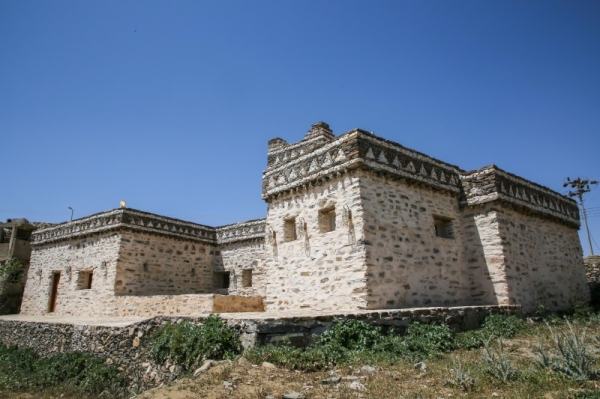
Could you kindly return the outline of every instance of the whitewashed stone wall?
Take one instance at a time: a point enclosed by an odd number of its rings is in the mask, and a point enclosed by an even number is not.
[[[111,233],[106,235],[72,240],[49,244],[42,247],[34,247],[32,252],[31,265],[28,274],[21,310],[21,314],[36,315],[46,314],[49,309],[49,304],[52,287],[52,276],[54,272],[60,272],[60,278],[54,315],[113,315],[115,311],[113,302],[116,267],[119,256],[120,233]],[[93,272],[92,289],[79,289],[78,280],[80,272]]]
[[[212,312],[214,295],[212,294],[185,294],[183,295],[158,295],[136,296],[117,296],[110,299],[111,303],[114,303],[115,316],[132,317],[144,317],[160,315],[166,316],[185,315],[195,315]]]
[[[505,305],[509,304],[508,291],[505,267],[505,258],[502,238],[501,238],[496,208],[492,203],[464,208],[463,212],[462,221],[465,251],[465,260],[469,273],[467,282],[470,294],[470,303],[474,305],[481,305],[498,304]]]
[[[220,261],[214,271],[229,272],[230,278],[230,285],[227,293],[232,295],[263,296],[266,294],[266,284],[267,276],[265,271],[264,258],[264,240],[254,240],[250,241],[245,241],[228,243],[220,245]],[[251,283],[249,287],[244,287],[244,271],[251,271]]]
[[[214,245],[125,230],[120,232],[109,232],[86,238],[72,238],[68,241],[62,241],[35,246],[32,255],[32,266],[29,271],[21,310],[21,314],[34,315],[50,314],[60,316],[138,316],[143,317],[159,315],[194,315],[215,311],[215,306],[219,312],[264,311],[263,300],[248,289],[244,296],[232,295],[215,301],[212,277],[215,264],[223,264],[219,253]],[[227,264],[234,264],[233,259],[256,259],[261,249],[260,243],[233,245],[226,251]],[[56,272],[61,272],[55,309],[54,313],[48,313],[52,286],[52,275]],[[79,273],[92,271],[92,284],[90,289],[82,289],[78,279]],[[261,277],[256,282],[260,288]]]
[[[213,283],[213,264],[217,249],[213,245],[136,232],[123,232],[121,240],[120,258],[117,267],[117,275],[115,283],[115,295],[166,295],[204,293],[212,293]]]
[[[581,244],[576,230],[563,224],[517,212],[510,209],[500,208],[498,212],[498,219],[505,257],[505,265],[509,304],[520,304],[525,312],[533,312],[538,303],[551,310],[566,310],[576,302],[588,302],[590,297],[583,261]]]
[[[265,246],[267,279],[267,311],[274,311],[308,309],[316,311],[325,310],[367,309],[363,220],[358,176],[353,172],[294,194],[268,202],[267,235]],[[335,231],[321,233],[319,229],[319,210],[336,208]],[[286,243],[284,223],[285,219],[296,219],[297,239]],[[345,206],[351,211],[351,220],[344,222],[344,210]]]
[[[365,171],[360,183],[360,190],[364,213],[368,291],[368,309],[377,309],[427,306],[454,306],[467,303],[469,294],[466,282],[468,274],[463,255],[463,236],[457,197],[440,191],[434,191],[424,186],[410,185],[396,179],[380,177]],[[434,225],[434,216],[449,219],[452,226],[452,238],[437,237]]]

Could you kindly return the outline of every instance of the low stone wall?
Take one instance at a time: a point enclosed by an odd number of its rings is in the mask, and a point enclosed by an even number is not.
[[[290,312],[289,316],[276,315],[265,313],[259,316],[251,313],[248,318],[238,314],[225,314],[221,316],[231,324],[239,326],[244,348],[280,342],[284,338],[290,341],[294,346],[305,346],[310,344],[314,341],[314,337],[329,329],[336,321],[349,319],[360,320],[372,325],[381,327],[385,331],[393,330],[398,333],[403,333],[412,322],[446,324],[455,332],[472,330],[480,327],[487,316],[491,314],[502,314],[523,316],[520,306],[508,305],[420,308],[407,308],[407,309],[341,312],[333,312],[317,315],[308,313]]]
[[[75,324],[44,322],[33,322],[18,320],[18,316],[0,316],[0,341],[9,346],[30,347],[42,356],[58,352],[87,351],[105,360],[107,364],[113,364],[128,376],[134,384],[143,382],[146,386],[151,386],[175,379],[182,372],[181,367],[168,361],[162,365],[157,365],[152,359],[150,351],[153,333],[163,324],[184,319],[200,324],[205,317],[186,318],[182,317],[156,317],[124,326],[79,325]],[[394,329],[401,332],[413,321],[424,323],[445,323],[458,332],[479,327],[487,315],[496,313],[520,315],[520,308],[516,306],[481,306],[479,307],[428,308],[379,311],[366,311],[355,313],[334,313],[321,315],[295,314],[284,317],[276,314],[262,313],[240,314],[226,314],[220,315],[227,323],[240,331],[242,342],[245,348],[260,344],[277,343],[287,336],[295,345],[305,345],[311,342],[313,334],[319,334],[328,329],[338,319],[353,319],[362,320],[370,324]]]

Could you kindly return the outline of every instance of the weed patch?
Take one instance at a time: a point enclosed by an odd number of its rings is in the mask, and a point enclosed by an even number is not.
[[[60,353],[45,357],[40,357],[30,349],[19,349],[15,347],[10,347],[0,344],[0,390],[19,391],[42,391],[54,387],[60,387],[66,391],[75,394],[91,395],[95,396],[104,393],[117,397],[124,396],[125,392],[125,381],[115,368],[107,365],[100,359],[90,354],[80,352]]]
[[[188,370],[207,359],[219,360],[224,359],[232,359],[241,352],[242,347],[238,332],[227,324],[216,315],[209,315],[200,326],[186,320],[180,323],[168,323],[155,334],[151,351],[155,361],[161,365],[168,358],[184,368],[184,370]]]
[[[597,378],[599,374],[599,370],[594,367],[598,360],[592,353],[590,345],[586,341],[587,327],[583,328],[578,332],[569,321],[566,321],[566,328],[551,327],[548,323],[547,325],[555,345],[555,348],[547,352],[540,340],[537,347],[537,352],[540,359],[540,364],[545,367],[549,367],[558,372],[570,378],[577,380],[588,380]]]

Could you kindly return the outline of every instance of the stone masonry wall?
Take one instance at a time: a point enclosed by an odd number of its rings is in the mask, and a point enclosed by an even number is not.
[[[503,305],[509,304],[505,267],[505,259],[496,208],[491,204],[465,207],[462,212],[463,243],[465,247],[465,261],[469,273],[467,282],[470,294],[470,303],[474,305],[496,304]]]
[[[368,172],[364,172],[360,182],[360,190],[364,213],[368,291],[368,309],[378,309],[429,306],[452,306],[470,304],[467,283],[468,274],[463,255],[463,235],[460,220],[460,212],[456,196],[440,191],[434,191],[424,186],[410,185],[395,179],[380,177]],[[439,217],[450,224],[452,239],[435,236],[434,216]]]
[[[214,259],[216,255],[216,246],[200,242],[192,242],[180,239],[142,233],[123,232],[115,286],[115,295],[171,295],[211,293],[213,287],[212,274]]]
[[[590,256],[584,258],[583,260],[585,267],[587,278],[589,283],[600,283],[600,255],[593,255],[595,256],[590,255]]]
[[[267,236],[265,248],[267,280],[267,311],[308,309],[313,311],[362,309],[366,308],[366,290],[364,244],[361,201],[358,177],[355,171],[297,192],[291,195],[272,200],[268,203]],[[322,210],[333,210],[335,214],[335,230],[328,232],[322,232],[319,217]],[[286,227],[286,220],[296,222],[296,239],[286,241],[291,232]]]
[[[119,256],[120,233],[111,232],[107,234],[46,244],[42,247],[33,247],[31,261],[20,313],[30,315],[39,315],[48,313],[52,282],[53,273],[60,273],[56,306],[54,314],[59,315],[78,315],[82,314],[113,315],[116,310],[110,305],[113,297],[116,267]],[[92,272],[92,289],[82,289],[80,280],[86,272]]]
[[[114,304],[115,311],[115,316],[126,317],[151,317],[159,315],[166,316],[187,315],[189,316],[213,312],[214,294],[188,294],[186,295],[164,295],[130,296],[117,296],[111,299]]]
[[[264,237],[260,240],[255,240],[229,243],[220,245],[220,257],[222,261],[215,269],[215,271],[230,272],[230,285],[227,293],[232,295],[263,296],[266,294],[266,283],[267,277],[265,272],[264,259]],[[248,274],[250,274],[250,278],[248,282]]]
[[[498,221],[504,250],[506,277],[510,304],[520,304],[525,312],[534,312],[538,303],[551,310],[562,310],[570,308],[575,302],[588,302],[590,297],[582,256],[582,250],[577,230],[560,223],[537,217],[524,215],[511,209],[500,207],[498,213]]]

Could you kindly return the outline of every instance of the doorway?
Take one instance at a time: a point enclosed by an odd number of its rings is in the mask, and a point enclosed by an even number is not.
[[[48,312],[53,313],[55,310],[58,291],[58,287],[61,273],[59,272],[52,272],[51,292],[49,305]]]

